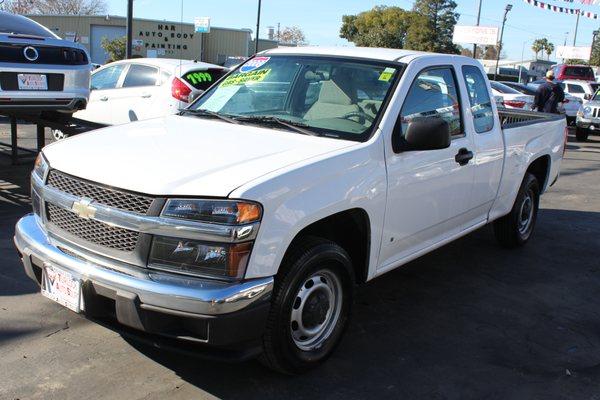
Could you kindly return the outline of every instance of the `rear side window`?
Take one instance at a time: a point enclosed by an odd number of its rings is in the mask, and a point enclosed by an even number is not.
[[[450,67],[436,67],[421,72],[413,82],[402,107],[401,114],[402,133],[405,134],[408,124],[415,119],[434,118],[442,118],[448,122],[452,136],[459,136],[463,134],[458,91],[453,71]]]
[[[197,90],[205,91],[223,76],[226,74],[226,70],[215,68],[210,69],[200,70],[191,70],[187,72],[183,75],[183,79]]]
[[[157,84],[158,74],[158,69],[154,67],[138,64],[132,64],[129,69],[126,76],[122,86],[125,87],[154,86]]]
[[[472,112],[475,131],[479,133],[489,132],[494,126],[494,117],[490,97],[485,80],[479,68],[472,66],[463,66],[462,70],[467,88],[471,112]]]
[[[564,71],[564,75],[571,77],[574,77],[584,79],[594,79],[594,75],[593,71],[590,67],[578,66],[572,66],[568,67],[565,67]]]
[[[579,85],[575,84],[567,84],[568,92],[571,93],[581,94],[585,93],[585,91],[583,87]]]
[[[118,64],[98,71],[94,73],[91,77],[91,89],[94,90],[112,89],[116,88],[118,82],[122,72],[124,68],[124,64]]]

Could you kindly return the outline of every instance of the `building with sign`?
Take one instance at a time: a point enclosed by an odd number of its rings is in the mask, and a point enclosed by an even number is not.
[[[210,26],[207,33],[196,32],[195,23],[187,23],[142,19],[133,19],[133,56],[193,59],[221,65],[230,57],[246,56],[253,54],[254,48],[250,44],[252,31],[248,29],[235,29]],[[103,64],[110,58],[101,45],[103,37],[111,40],[126,35],[126,17],[114,16],[35,15],[27,16],[47,27],[61,37],[77,41],[85,46],[88,50],[94,63]],[[261,43],[261,49],[277,47],[277,42]]]

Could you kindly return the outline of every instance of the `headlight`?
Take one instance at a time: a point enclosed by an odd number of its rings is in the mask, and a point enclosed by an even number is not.
[[[262,215],[262,210],[260,205],[252,202],[231,200],[215,200],[175,199],[169,199],[166,204],[162,212],[161,216],[197,221],[222,224],[237,225],[255,222],[260,220]]]
[[[175,272],[231,280],[243,278],[252,247],[252,242],[233,244],[213,243],[184,239],[156,236],[153,240],[152,248],[148,264],[149,268],[168,270]]]
[[[49,165],[46,160],[42,153],[43,152],[40,152],[37,157],[34,164],[34,173],[40,177],[43,180],[45,177],[49,167]]]
[[[583,113],[585,116],[589,115],[592,111],[591,107],[587,106],[585,107],[583,107]]]

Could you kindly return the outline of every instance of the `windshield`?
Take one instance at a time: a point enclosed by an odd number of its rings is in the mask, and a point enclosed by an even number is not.
[[[49,38],[57,38],[51,31],[39,24],[27,18],[9,13],[0,11],[0,33],[6,33],[16,35],[22,35],[35,36]]]
[[[327,57],[291,56],[255,57],[239,67],[190,106],[191,110],[206,111],[235,119],[244,123],[272,124],[274,120],[303,127],[307,131],[318,135],[362,141],[367,139],[399,74],[398,67],[372,61],[351,61]],[[205,116],[210,114],[200,113]]]
[[[567,68],[566,66],[563,74],[566,76],[579,78],[584,79],[589,79],[593,80],[595,78],[593,71],[591,67],[585,66],[572,66]]]

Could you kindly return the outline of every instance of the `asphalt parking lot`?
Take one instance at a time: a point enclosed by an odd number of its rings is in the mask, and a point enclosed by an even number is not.
[[[324,366],[306,375],[297,377],[279,376],[255,362],[227,364],[208,361],[180,352],[157,349],[95,324],[39,295],[37,286],[25,276],[12,243],[15,221],[29,210],[27,176],[32,164],[10,166],[8,157],[0,156],[0,355],[0,399],[187,399],[191,398],[258,399],[280,399],[329,398],[338,399],[395,398],[456,399],[600,399],[600,136],[592,136],[590,143],[569,143],[559,182],[544,196],[534,238],[524,249],[505,251],[496,244],[491,228],[485,228],[382,277],[359,289],[351,326],[336,353]]]

